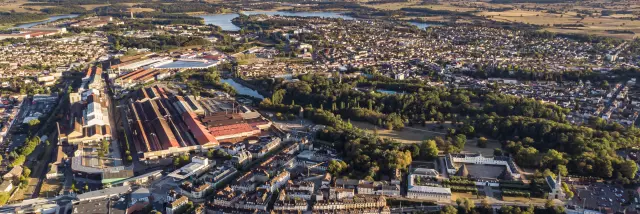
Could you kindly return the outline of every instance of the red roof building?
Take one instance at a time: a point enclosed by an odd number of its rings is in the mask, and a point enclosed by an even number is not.
[[[186,112],[182,114],[183,119],[185,122],[189,130],[193,135],[198,143],[198,144],[203,145],[209,143],[213,143],[218,144],[218,142],[209,132],[197,119],[197,115],[191,112]]]

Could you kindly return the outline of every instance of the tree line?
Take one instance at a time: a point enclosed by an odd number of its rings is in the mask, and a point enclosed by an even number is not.
[[[124,47],[135,48],[141,49],[144,48],[150,49],[154,51],[162,50],[166,50],[171,48],[198,45],[208,45],[211,43],[209,41],[201,37],[175,36],[177,35],[157,35],[147,38],[142,38],[128,37],[115,35],[111,35],[111,37],[114,41],[114,44],[118,44]]]
[[[570,110],[551,104],[545,104],[529,98],[523,98],[486,91],[465,90],[426,86],[419,82],[391,80],[383,77],[348,79],[337,80],[315,75],[302,75],[297,82],[286,82],[269,79],[252,81],[260,87],[270,87],[273,95],[262,102],[261,107],[279,112],[296,114],[303,107],[308,118],[317,123],[331,126],[324,131],[318,134],[319,138],[335,144],[338,151],[342,151],[347,158],[348,165],[357,164],[352,169],[365,175],[372,175],[373,171],[357,168],[363,165],[384,171],[390,169],[387,160],[371,160],[366,157],[356,157],[364,152],[377,150],[369,148],[370,144],[382,145],[381,151],[394,144],[364,137],[362,131],[352,126],[349,120],[360,120],[391,129],[400,129],[406,125],[414,125],[423,124],[428,121],[453,121],[454,127],[448,130],[445,136],[436,138],[422,146],[398,147],[398,151],[413,151],[412,159],[422,157],[422,148],[428,153],[428,145],[435,143],[439,149],[447,153],[461,152],[468,137],[483,136],[501,141],[505,149],[522,167],[532,167],[579,175],[618,179],[626,183],[635,178],[637,167],[616,154],[616,150],[637,146],[640,142],[640,130],[632,128],[626,128],[615,123],[604,123],[596,119],[585,125],[574,125],[567,122],[565,115]],[[405,93],[395,95],[357,90],[353,89],[362,87],[401,90]],[[375,153],[371,157],[385,157],[380,153]],[[365,162],[380,163],[374,166]],[[392,151],[397,148],[390,147]]]
[[[4,12],[0,12],[0,25],[3,25],[21,23],[32,22],[46,19],[48,16],[43,14],[27,13],[16,13]]]

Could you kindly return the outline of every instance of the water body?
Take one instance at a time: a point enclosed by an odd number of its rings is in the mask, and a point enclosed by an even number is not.
[[[245,95],[260,99],[264,99],[264,96],[260,95],[257,91],[247,87],[239,83],[232,79],[221,79],[221,82],[226,83],[227,83],[233,87],[237,92],[238,94]]]
[[[58,15],[49,17],[48,19],[43,21],[20,24],[13,28],[30,28],[35,26],[38,25],[55,21],[60,19],[69,18],[74,18],[80,15],[77,14],[70,14],[66,15]]]
[[[408,23],[418,27],[418,28],[423,30],[432,26],[435,26],[432,24],[417,22],[410,21],[409,23],[408,21]]]
[[[404,94],[404,92],[400,92],[389,90],[380,89],[376,89],[376,92],[388,94],[393,95],[400,94]]]
[[[255,15],[259,14],[268,15],[293,16],[304,17],[311,17],[334,18],[341,18],[347,20],[353,19],[352,17],[348,16],[335,12],[297,12],[275,11],[245,11],[244,14],[249,15]],[[237,31],[241,29],[230,21],[240,15],[233,13],[230,14],[219,14],[197,15],[204,19],[205,24],[211,24],[219,26],[226,31]]]

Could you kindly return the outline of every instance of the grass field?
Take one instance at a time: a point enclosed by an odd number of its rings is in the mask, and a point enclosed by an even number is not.
[[[432,138],[438,136],[442,136],[445,134],[444,130],[436,130],[432,131],[427,128],[419,127],[406,127],[402,130],[389,130],[380,128],[373,125],[369,123],[364,122],[352,121],[351,123],[355,126],[359,128],[363,129],[371,133],[377,130],[378,135],[383,138],[389,138],[394,139],[402,143],[419,143],[424,140]]]
[[[484,11],[475,13],[475,15],[487,17],[492,20],[503,22],[511,22],[531,24],[541,26],[547,26],[543,30],[560,33],[584,33],[626,39],[634,39],[640,32],[640,20],[631,20],[631,18],[637,16],[630,14],[616,14],[609,16],[603,16],[587,17],[583,19],[575,12],[566,12],[562,14],[551,13],[532,9],[514,9],[509,11],[495,12]],[[581,5],[555,4],[531,4],[533,3],[508,5],[500,4],[492,4],[484,2],[449,3],[431,4],[421,4],[418,2],[406,2],[404,3],[370,4],[361,4],[364,6],[382,10],[399,10],[406,7],[421,8],[427,8],[435,10],[443,10],[463,12],[474,11],[479,10],[475,7],[495,8],[514,7],[557,9],[556,10],[571,8],[569,9],[596,11],[598,14],[602,9],[621,10],[629,10],[640,11],[640,5],[632,5],[625,6],[621,4],[611,5],[605,5],[604,8],[591,8]],[[555,24],[583,24],[585,27],[565,28],[552,26]],[[635,34],[619,34],[607,32],[610,30],[628,30],[634,32]],[[417,17],[430,21],[443,21],[447,17]]]
[[[493,20],[508,22],[514,22],[546,26],[545,30],[564,33],[586,33],[604,36],[608,36],[625,39],[631,39],[636,36],[632,34],[613,34],[606,31],[609,30],[630,30],[637,34],[640,34],[640,21],[606,16],[604,17],[587,17],[583,19],[577,16],[577,13],[569,12],[570,13],[560,14],[534,11],[516,10],[509,10],[511,11],[497,12],[479,12],[477,15],[488,17]],[[556,24],[581,24],[585,27],[566,28],[556,27],[552,26]]]
[[[378,135],[382,138],[388,138],[396,140],[402,143],[419,143],[424,140],[431,139],[437,136],[444,136],[447,128],[452,126],[450,123],[445,123],[442,130],[438,124],[429,124],[424,127],[420,126],[406,127],[401,130],[389,130],[380,128],[366,122],[350,121],[354,126],[372,133],[377,130]],[[493,156],[493,152],[494,148],[500,148],[501,146],[499,142],[494,140],[489,140],[486,148],[477,147],[477,139],[468,139],[462,152],[471,153],[479,153],[485,156]]]
[[[98,7],[108,6],[106,5],[108,4],[91,4],[87,5],[79,5],[82,7],[86,9],[87,10],[92,10]]]
[[[420,4],[417,2],[404,2],[402,3],[396,3],[374,4],[361,4],[364,6],[381,10],[399,10],[402,8],[427,8],[435,10],[443,10],[458,11],[463,12],[476,10],[475,8],[465,7],[461,7],[445,3],[441,4]]]
[[[473,200],[477,199],[478,197],[479,196],[468,193],[463,193],[453,192],[451,196],[452,201],[456,201],[458,198],[463,199],[465,198]]]
[[[0,11],[5,12],[11,11],[20,12],[29,12],[29,11],[25,9],[22,5],[27,2],[29,2],[26,0],[11,0],[7,1],[4,1],[0,2]]]

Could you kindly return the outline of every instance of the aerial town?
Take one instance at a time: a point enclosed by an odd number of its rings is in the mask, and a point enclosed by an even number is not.
[[[477,214],[640,213],[640,134],[637,123],[640,109],[640,39],[634,35],[640,32],[640,8],[629,0],[601,3],[597,0],[580,1],[574,5],[565,0],[428,1],[249,1],[102,1],[51,0],[18,2],[0,1],[0,213],[86,214],[139,213],[185,214],[262,213],[416,213]],[[533,17],[549,19],[571,21],[545,24]]]

